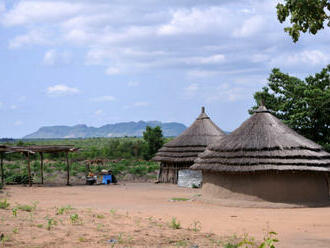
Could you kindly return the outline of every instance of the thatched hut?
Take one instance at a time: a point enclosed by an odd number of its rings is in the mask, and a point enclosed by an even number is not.
[[[161,162],[160,171],[158,181],[165,183],[177,183],[178,175],[178,171],[180,170],[189,168],[200,153],[204,151],[207,145],[215,143],[225,136],[225,133],[217,126],[216,126],[205,112],[205,108],[203,106],[201,113],[191,126],[184,131],[181,135],[164,145],[158,152],[152,160]]]
[[[235,198],[253,200],[261,199],[273,202],[320,202],[328,200],[328,174],[330,163],[330,154],[324,151],[322,147],[298,134],[283,123],[269,112],[264,106],[260,106],[251,117],[247,120],[237,129],[216,144],[208,146],[205,152],[201,153],[191,169],[203,170],[203,186],[202,190],[204,195],[221,198]]]

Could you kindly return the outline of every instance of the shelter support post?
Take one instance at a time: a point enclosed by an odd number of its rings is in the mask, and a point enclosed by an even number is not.
[[[66,154],[67,170],[67,185],[70,185],[70,170],[69,157],[68,152],[64,153]]]
[[[43,166],[44,168],[43,163],[43,154],[44,153],[40,152],[40,170],[41,180],[41,184],[45,183],[44,182],[43,171],[44,170]]]
[[[31,175],[30,159],[30,154],[31,153],[27,152],[27,156],[28,168],[28,178],[29,186],[31,187],[32,186]]]
[[[0,155],[1,156],[0,159],[1,175],[1,182],[3,186],[4,184],[4,172],[3,163],[4,153],[1,152]]]

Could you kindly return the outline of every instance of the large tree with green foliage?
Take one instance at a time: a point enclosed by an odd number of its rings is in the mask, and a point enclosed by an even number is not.
[[[301,32],[305,33],[307,31],[315,35],[319,30],[324,28],[324,22],[330,27],[330,17],[329,13],[330,9],[330,0],[284,0],[284,3],[278,3],[276,9],[277,7],[277,13],[278,19],[282,24],[290,15],[290,22],[292,25],[284,29],[292,38],[294,42],[298,41]]]
[[[151,159],[155,154],[162,146],[164,144],[164,140],[161,128],[158,126],[157,126],[153,128],[147,125],[145,133],[144,131],[143,133],[143,137],[146,143],[147,148],[146,149],[144,154],[144,158],[147,160]]]
[[[257,103],[263,100],[267,108],[275,115],[300,134],[324,146],[326,150],[330,151],[330,64],[326,68],[312,76],[309,76],[303,80],[281,72],[279,69],[273,69],[268,80],[268,86],[264,87],[261,91],[255,93],[254,97]],[[258,106],[254,106],[249,112],[252,113]]]

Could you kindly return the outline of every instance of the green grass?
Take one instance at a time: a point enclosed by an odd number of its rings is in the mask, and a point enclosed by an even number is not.
[[[95,216],[99,219],[104,219],[106,217],[104,216],[105,215],[99,214]]]
[[[181,227],[181,225],[179,221],[177,221],[177,220],[174,216],[171,221],[169,226],[173,229],[180,229]]]
[[[77,213],[73,213],[75,214],[70,215],[70,220],[72,224],[77,224],[75,225],[79,224],[82,224],[82,220],[81,219]]]
[[[47,222],[47,230],[50,231],[51,230],[53,226],[57,225],[57,221],[55,219],[51,218],[46,217],[48,218],[46,218]]]
[[[179,198],[175,197],[170,199],[173,201],[187,201],[191,199],[187,198]]]
[[[7,202],[7,199],[3,199],[5,200],[0,201],[0,209],[7,209],[10,205],[11,204]]]
[[[17,205],[17,209],[28,212],[31,212],[35,210],[36,209],[36,205],[29,205],[25,204],[23,205]]]
[[[73,210],[73,208],[69,205],[65,206],[62,207],[58,208],[57,207],[56,215],[61,215],[70,211],[71,210]]]

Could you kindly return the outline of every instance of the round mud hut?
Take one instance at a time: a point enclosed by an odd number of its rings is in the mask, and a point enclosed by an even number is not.
[[[199,155],[191,169],[202,170],[203,176],[203,184],[202,191],[204,196],[219,198],[227,198],[245,200],[264,200],[272,202],[292,203],[325,202],[329,199],[328,176],[330,161],[330,154],[324,151],[321,146],[295,132],[270,113],[265,106],[260,106],[251,117],[247,120],[237,129],[216,144],[209,145],[205,151]]]
[[[178,170],[188,169],[193,164],[199,153],[203,152],[207,145],[215,143],[225,136],[225,134],[217,125],[216,126],[205,112],[205,108],[203,106],[201,113],[191,126],[184,131],[183,133],[171,141],[167,143],[158,151],[153,159],[155,161],[161,162],[160,170],[159,174],[158,181],[164,183],[172,183],[176,184],[178,180]]]

